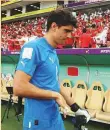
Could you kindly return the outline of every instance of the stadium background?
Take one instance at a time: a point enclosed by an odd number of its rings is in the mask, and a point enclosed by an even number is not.
[[[7,1],[0,1],[2,2],[1,9],[1,23],[2,21],[1,30],[2,37],[1,41],[2,61],[2,79],[4,79],[8,81],[10,81],[6,83],[12,85],[13,76],[17,62],[19,58],[19,52],[23,44],[27,41],[32,39],[36,37],[41,37],[45,34],[46,30],[45,26],[47,17],[49,12],[56,9],[57,8],[66,8],[72,11],[74,16],[76,16],[78,20],[78,23],[79,27],[72,36],[76,38],[68,38],[66,41],[65,46],[59,45],[58,48],[66,48],[68,47],[79,48],[78,41],[82,33],[82,28],[86,26],[88,29],[88,33],[92,35],[91,38],[95,37],[97,33],[99,33],[103,32],[105,25],[109,26],[110,18],[110,1],[108,0],[103,1],[101,0],[91,0],[85,1],[81,0],[71,1],[44,1],[38,2],[34,1],[13,0],[9,1],[5,0]],[[99,58],[99,55],[86,55],[88,50],[85,52],[84,50],[84,57],[78,53],[72,57],[65,56],[59,55],[60,62],[61,66],[60,80],[62,80],[68,77],[72,82],[74,86],[75,82],[81,78],[87,83],[88,87],[90,87],[90,86],[94,80],[99,80],[103,83],[105,91],[109,88],[110,69],[110,64],[109,55],[105,55],[110,53],[109,49],[103,49],[103,47],[107,47],[109,48],[109,32],[108,30],[106,42],[102,43],[102,42],[99,37],[95,39],[91,47],[92,48],[101,48],[100,54],[102,59]],[[67,71],[68,66],[67,64],[71,65],[70,66],[74,64],[74,65],[77,69],[78,67],[79,75],[74,75],[75,77],[73,82],[73,77],[69,76],[68,75],[66,69]],[[20,129],[22,124],[18,124],[18,123],[14,117],[11,117],[13,121],[9,120],[11,122],[15,121],[16,123],[15,128],[13,129],[8,120],[2,125],[2,130],[6,130],[9,125],[9,129],[11,130],[17,130],[20,126]],[[90,130],[97,129],[95,130],[101,129],[101,128],[103,124],[102,124],[95,122],[91,122],[89,126]],[[6,87],[5,90],[2,86],[3,95],[2,93],[2,100],[8,100],[7,96]],[[65,123],[67,130],[71,129],[72,126],[71,119],[69,121],[65,121]],[[88,18],[89,20],[91,15],[96,18],[92,21],[91,19],[88,23],[87,20]],[[104,124],[105,128],[101,130],[109,130],[109,126]],[[93,30],[91,31],[90,29],[91,25]],[[4,104],[2,110],[3,112],[4,110]],[[80,22],[80,17],[82,20],[82,22]],[[93,125],[97,127],[97,128],[93,127]],[[96,44],[96,40],[97,42],[99,44]],[[16,101],[18,99],[15,99],[15,103]],[[13,116],[13,111],[11,113]],[[89,75],[89,79],[88,80],[88,75]],[[93,49],[93,53],[95,52]],[[86,60],[84,60],[85,58],[86,56]],[[90,65],[89,67],[87,66]],[[89,70],[89,74],[88,73]]]

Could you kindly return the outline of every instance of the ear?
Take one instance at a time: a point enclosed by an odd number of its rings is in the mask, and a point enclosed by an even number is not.
[[[52,30],[55,31],[58,26],[57,25],[54,21],[51,25]]]

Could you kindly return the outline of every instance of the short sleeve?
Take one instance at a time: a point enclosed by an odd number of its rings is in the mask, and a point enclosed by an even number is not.
[[[34,47],[29,47],[25,46],[27,47],[23,47],[21,51],[20,57],[16,70],[20,70],[24,72],[32,77],[38,64],[39,64],[39,55],[36,48]]]

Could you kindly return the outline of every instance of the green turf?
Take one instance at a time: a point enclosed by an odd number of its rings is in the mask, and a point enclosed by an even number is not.
[[[22,130],[22,124],[23,116],[19,116],[20,120],[20,122],[18,122],[16,116],[15,118],[15,113],[13,108],[12,107],[9,114],[9,118],[7,119],[6,115],[4,119],[4,120],[1,126],[1,130]],[[110,130],[110,129],[109,125],[95,122],[91,121],[87,124],[87,126],[88,130]],[[74,127],[71,120],[73,119],[71,117],[67,117],[65,120],[64,118],[64,122],[66,130],[74,130]],[[7,108],[5,107],[7,106],[2,104],[1,111],[1,115],[3,116],[5,108]]]

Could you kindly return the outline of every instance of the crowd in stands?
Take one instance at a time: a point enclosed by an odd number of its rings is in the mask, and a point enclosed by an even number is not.
[[[58,47],[56,48],[91,48],[108,47],[106,46],[110,47],[110,10],[108,9],[104,11],[103,12],[100,8],[100,11],[96,11],[91,13],[81,13],[81,11],[72,14],[76,17],[76,18],[78,22],[78,27],[73,29],[72,36],[67,38],[64,45],[63,45],[59,43]],[[46,32],[45,24],[46,24],[47,17],[46,16],[44,17],[38,17],[31,19],[14,22],[9,23],[1,25],[2,31],[1,29],[2,38],[1,43],[1,47],[2,51],[7,51],[5,50],[12,51],[19,51],[23,45],[23,44],[32,39],[38,37],[42,37]]]
[[[2,41],[1,47],[3,51],[7,50],[12,51],[16,51],[20,50],[23,44],[28,41],[31,40],[36,37],[42,37],[44,35],[45,31],[45,24],[47,17],[38,17],[34,19],[30,19],[22,21],[15,22],[6,24],[2,24],[1,26],[2,30],[1,35],[2,33],[2,38],[1,43]]]

